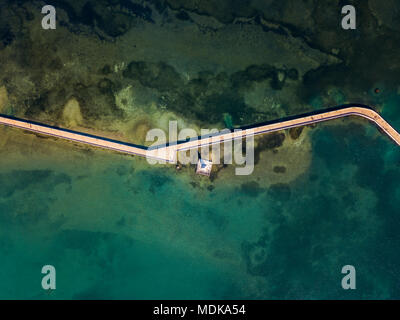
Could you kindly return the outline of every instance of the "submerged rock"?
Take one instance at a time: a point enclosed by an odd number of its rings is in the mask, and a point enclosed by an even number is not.
[[[289,129],[289,134],[292,139],[295,140],[299,138],[302,132],[304,127],[297,127]]]
[[[273,169],[274,172],[277,173],[281,173],[281,174],[286,172],[286,167],[284,166],[275,166]]]

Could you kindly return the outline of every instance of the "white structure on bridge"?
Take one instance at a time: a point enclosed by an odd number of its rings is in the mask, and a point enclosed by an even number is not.
[[[197,166],[196,173],[202,175],[209,176],[211,175],[212,165],[212,161],[207,160],[200,158],[199,158]]]

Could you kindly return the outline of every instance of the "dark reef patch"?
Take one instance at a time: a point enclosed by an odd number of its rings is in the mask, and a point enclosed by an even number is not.
[[[277,90],[281,90],[285,83],[287,70],[283,69],[279,69],[267,64],[261,65],[252,65],[248,67],[243,71],[239,71],[231,75],[232,88],[237,89],[248,89],[255,82],[261,82],[270,79],[270,85],[272,89]]]
[[[48,98],[50,93],[46,92],[41,95],[41,96],[33,98],[29,98],[24,100],[23,104],[25,107],[25,115],[33,118],[37,116],[41,113],[47,111],[48,111],[49,105]]]
[[[115,87],[113,82],[110,79],[104,78],[100,80],[97,85],[98,88],[102,94],[109,94],[109,93],[113,94],[114,90]]]
[[[100,28],[105,34],[111,37],[116,37],[120,36],[124,34],[128,31],[131,26],[132,20],[130,16],[125,13],[120,11],[115,10],[107,10],[106,4],[102,1],[87,2],[82,11],[82,22],[91,26]]]
[[[244,102],[244,92],[249,89],[254,83],[270,79],[272,88],[279,91],[285,83],[285,71],[266,65],[253,65],[230,76],[223,72],[216,74],[209,72],[200,72],[197,77],[185,82],[177,71],[171,66],[163,62],[154,63],[141,61],[132,61],[124,71],[123,76],[127,79],[139,82],[142,86],[158,90],[160,94],[160,102],[164,107],[188,118],[207,123],[224,123],[227,118],[231,119],[232,125],[242,125],[252,123],[261,116],[265,117],[268,113],[255,110]],[[281,80],[279,74],[282,74]]]
[[[294,80],[298,80],[299,76],[298,70],[294,68],[292,68],[288,70],[286,74],[289,79]]]
[[[101,74],[105,75],[109,75],[113,72],[111,66],[108,64],[106,64],[100,71]]]
[[[96,84],[91,84],[88,86],[82,83],[77,83],[73,85],[74,89],[74,95],[79,102],[82,114],[87,122],[100,119],[104,117],[112,116],[120,119],[124,117],[124,111],[117,106],[115,101],[114,92],[120,86],[109,79],[103,78]]]
[[[200,1],[200,2],[193,0],[151,0],[156,6],[160,13],[164,12],[167,5],[174,10],[179,10],[183,9],[203,15],[212,16],[214,17],[223,23],[229,23],[233,21],[236,16],[244,16],[249,17],[255,15],[256,11],[251,5],[250,0],[241,0],[219,1]]]
[[[224,113],[229,113],[232,117],[233,123],[238,123],[247,122],[250,117],[252,109],[246,105],[243,98],[234,91],[230,91],[214,94],[206,98],[205,98],[203,106],[203,113],[197,113],[196,115],[203,121],[209,119],[211,123],[222,121]]]
[[[173,181],[165,172],[165,171],[157,169],[153,169],[155,170],[148,171],[144,171],[140,173],[141,179],[143,179],[144,183],[149,186],[149,190],[152,194],[156,194],[161,188],[168,184],[172,183]]]
[[[189,15],[186,11],[182,10],[180,10],[176,15],[177,18],[184,21],[191,21],[191,19]]]
[[[134,80],[138,80],[143,86],[153,88],[158,90],[162,92],[167,91],[173,90],[184,84],[179,74],[175,70],[174,68],[168,65],[163,62],[156,63],[152,63],[141,61],[132,61],[127,68],[123,73],[124,77]]]
[[[9,25],[5,24],[7,25],[1,26],[0,27],[0,50],[3,49],[9,45],[14,41],[15,37],[15,36],[11,29]]]
[[[240,188],[240,192],[245,195],[248,196],[252,197],[256,197],[260,194],[266,190],[260,186],[256,181],[250,181],[252,182],[243,183]]]
[[[259,163],[258,162],[260,158],[260,154],[262,151],[269,150],[275,150],[280,147],[283,143],[286,137],[284,133],[276,132],[272,133],[271,133],[263,135],[257,137],[257,144],[254,150],[254,157],[255,163]]]
[[[258,138],[257,149],[261,151],[261,150],[272,149],[280,147],[283,143],[285,139],[285,135],[284,133],[274,132],[276,133],[272,133],[261,136]]]
[[[288,130],[289,132],[290,137],[294,140],[298,139],[300,136],[304,128],[305,127],[294,127],[296,128],[291,128]]]
[[[65,0],[54,0],[52,3],[56,8],[64,10],[68,17],[67,21],[63,20],[59,22],[67,27],[71,32],[80,33],[86,30],[81,26],[88,26],[93,33],[98,35],[103,39],[115,38],[124,35],[135,23],[137,18],[153,23],[152,17],[152,10],[145,4],[141,4],[126,0],[114,0],[110,1],[104,0],[85,0],[72,2]]]
[[[287,172],[285,171],[287,170],[285,166],[274,166],[273,171],[276,173],[282,174]]]

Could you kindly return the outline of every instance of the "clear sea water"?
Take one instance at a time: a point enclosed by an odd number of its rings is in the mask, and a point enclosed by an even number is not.
[[[330,125],[320,125],[312,131],[312,163],[308,171],[290,184],[245,193],[234,179],[227,183],[216,183],[212,191],[190,185],[190,179],[170,168],[148,166],[141,160],[98,150],[85,151],[70,144],[36,137],[13,129],[2,128],[1,135],[8,138],[0,153],[0,299],[201,299],[303,299],[400,298],[400,235],[400,187],[400,149],[370,124],[346,120]],[[47,264],[54,265],[57,271],[57,289],[48,293],[41,288],[41,267]],[[349,264],[355,266],[357,273],[357,289],[345,291],[341,287],[341,267]],[[394,98],[385,105],[384,115],[389,119],[397,119]]]

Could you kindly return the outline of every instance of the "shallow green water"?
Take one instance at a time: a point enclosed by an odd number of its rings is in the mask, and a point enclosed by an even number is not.
[[[106,161],[100,167],[95,164],[82,176],[82,169],[67,169],[61,165],[55,166],[50,157],[42,157],[52,170],[38,169],[27,159],[23,170],[2,170],[0,177],[0,298],[58,299],[83,298],[157,298],[161,299],[279,298],[400,298],[399,281],[399,222],[400,191],[398,186],[400,151],[387,137],[379,135],[373,127],[345,122],[334,126],[320,126],[312,132],[313,156],[311,169],[290,185],[279,185],[269,189],[245,187],[233,184],[220,186],[211,191],[190,186],[172,170],[161,168],[141,169],[137,160],[105,154]],[[46,264],[55,265],[57,272],[57,290],[47,293],[41,289],[41,267]],[[344,291],[341,287],[341,267],[347,264],[355,265],[357,272],[357,291]],[[76,168],[90,166],[91,156],[75,164]]]

